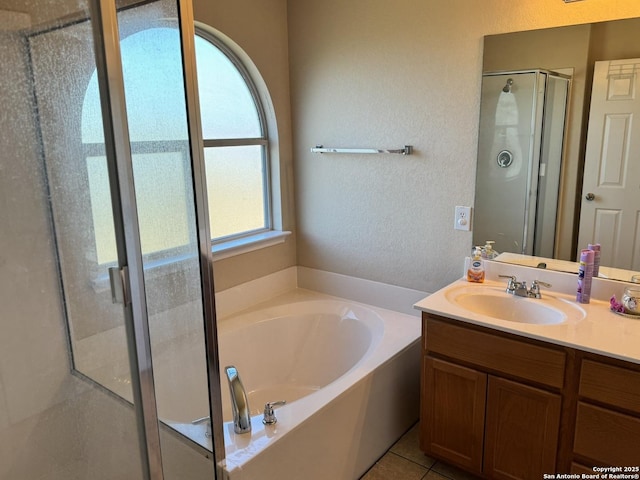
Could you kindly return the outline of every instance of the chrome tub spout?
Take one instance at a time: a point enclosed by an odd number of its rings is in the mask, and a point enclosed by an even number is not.
[[[227,366],[225,369],[230,391],[233,416],[234,429],[235,433],[240,434],[251,432],[251,418],[247,395],[239,376],[238,371],[235,366]]]

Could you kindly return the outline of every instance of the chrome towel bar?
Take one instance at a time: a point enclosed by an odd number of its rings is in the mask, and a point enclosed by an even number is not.
[[[323,147],[322,145],[318,145],[310,149],[312,153],[336,153],[359,154],[380,154],[385,153],[394,154],[411,155],[413,152],[413,147],[410,145],[406,145],[401,149],[386,149],[364,148],[343,148]]]

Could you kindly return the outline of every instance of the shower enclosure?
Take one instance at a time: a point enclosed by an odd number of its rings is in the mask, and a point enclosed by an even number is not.
[[[220,401],[210,243],[195,74],[193,17],[189,0],[52,0],[45,2],[0,1],[0,95],[4,103],[0,116],[0,358],[0,480],[216,478],[216,467],[223,458]],[[195,444],[171,428],[171,422],[162,416],[165,391],[173,390],[184,372],[157,359],[176,337],[189,337],[197,347],[194,355],[201,363],[202,401],[209,405],[213,437],[206,446]]]
[[[569,77],[554,72],[541,70],[484,73],[483,77],[481,103],[473,237],[474,245],[482,245],[489,240],[495,241],[495,251],[550,257],[554,256],[556,229],[557,205],[560,187],[567,104],[570,82]]]

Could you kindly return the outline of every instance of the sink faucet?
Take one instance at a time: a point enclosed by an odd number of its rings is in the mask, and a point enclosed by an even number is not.
[[[234,430],[236,434],[251,433],[251,418],[247,395],[239,376],[238,371],[235,366],[227,366],[225,369],[230,390],[233,415]]]
[[[526,281],[518,282],[515,276],[509,275],[498,275],[500,277],[509,279],[506,289],[506,292],[513,295],[530,298],[541,298],[540,285],[549,288],[553,285],[542,281],[534,280],[530,289],[527,288]]]
[[[542,281],[536,280],[534,280],[532,284],[531,288],[529,292],[529,297],[536,298],[541,298],[540,285],[541,285],[549,289],[552,285],[548,283]]]
[[[499,277],[504,278],[508,278],[509,280],[507,284],[506,291],[507,293],[511,294],[515,294],[516,289],[517,289],[521,287],[521,283],[517,281],[515,276],[509,275],[499,275]]]

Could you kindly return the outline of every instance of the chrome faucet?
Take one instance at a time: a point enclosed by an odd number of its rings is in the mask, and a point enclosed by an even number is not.
[[[251,415],[246,392],[239,376],[238,371],[235,366],[227,366],[225,369],[230,390],[233,415],[234,433],[241,434],[251,432]]]
[[[532,284],[531,288],[529,292],[529,297],[536,298],[541,298],[540,285],[541,285],[549,289],[552,285],[548,283],[542,281],[536,280],[534,280]]]
[[[204,423],[208,424],[205,433],[205,437],[210,438],[212,435],[212,427],[211,423],[210,416],[204,416],[206,417],[201,417],[192,421],[191,424],[194,425],[198,425]]]
[[[509,280],[507,284],[506,291],[506,293],[513,294],[515,294],[516,289],[520,287],[521,283],[516,281],[516,277],[515,276],[507,275],[499,275],[499,277],[504,278],[508,278]]]
[[[263,420],[262,420],[265,425],[272,425],[276,423],[277,419],[274,412],[274,407],[283,405],[287,402],[284,400],[280,400],[282,401],[269,402],[265,404],[263,415]]]
[[[509,275],[498,275],[500,277],[509,279],[506,289],[507,293],[522,297],[541,299],[540,285],[549,288],[553,285],[542,281],[534,280],[530,289],[527,288],[526,281],[518,282],[515,276]]]

